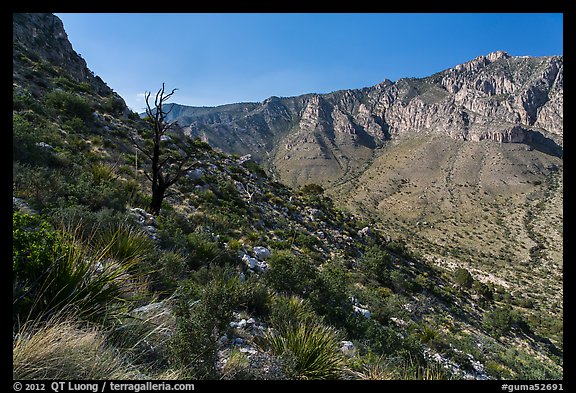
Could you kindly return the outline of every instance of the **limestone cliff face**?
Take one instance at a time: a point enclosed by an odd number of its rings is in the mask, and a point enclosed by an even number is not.
[[[233,153],[250,154],[278,175],[283,182],[295,186],[314,181],[324,183],[343,181],[357,169],[367,166],[380,147],[388,141],[418,133],[441,135],[454,139],[474,142],[490,140],[500,143],[526,143],[537,149],[561,157],[563,146],[563,57],[513,57],[502,51],[496,51],[424,78],[405,78],[394,82],[387,80],[368,88],[338,91],[327,94],[311,94],[286,98],[272,97],[260,103],[244,103],[207,108],[197,108],[180,106],[173,112],[171,120],[178,120],[190,135],[202,137],[214,146]]]
[[[396,135],[414,131],[444,133],[455,138],[475,141],[489,139],[501,142],[523,142],[523,129],[537,128],[545,134],[552,136],[557,144],[562,146],[563,123],[562,109],[563,105],[563,57],[512,57],[504,52],[498,51],[423,79],[403,79],[390,86],[379,87],[371,93],[374,110],[383,112],[384,121],[389,125],[391,133]],[[384,89],[388,92],[377,91]]]
[[[282,180],[292,185],[321,180],[342,178],[349,172],[364,165],[372,157],[376,149],[388,140],[416,133],[431,133],[472,142],[491,140],[500,143],[542,144],[541,148],[552,154],[561,156],[563,143],[563,57],[513,57],[502,51],[496,51],[425,78],[405,78],[394,82],[387,80],[368,88],[286,98],[272,97],[259,104],[237,104],[211,108],[189,108],[178,111],[174,119],[181,120],[192,136],[203,136],[212,144],[230,152],[249,153],[280,175]],[[309,174],[317,171],[310,166],[321,168],[320,180]]]

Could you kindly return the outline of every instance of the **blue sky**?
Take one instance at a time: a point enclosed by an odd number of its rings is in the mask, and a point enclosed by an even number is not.
[[[74,49],[87,61],[88,67],[122,97],[133,110],[141,113],[145,105],[143,95],[145,91],[156,91],[165,81],[167,89],[178,88],[171,102],[195,106],[213,106],[236,102],[259,102],[271,96],[290,96],[372,86],[387,78],[394,81],[403,77],[424,77],[496,50],[503,50],[514,56],[543,56],[563,54],[563,14],[557,13],[479,14],[387,13],[294,13],[258,13],[254,14],[230,13],[205,14],[201,13],[55,13],[62,21]]]

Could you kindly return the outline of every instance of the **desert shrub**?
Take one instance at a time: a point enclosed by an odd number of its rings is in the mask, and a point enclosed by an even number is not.
[[[195,270],[203,266],[214,264],[222,266],[235,264],[238,260],[236,253],[226,249],[216,241],[209,234],[202,232],[193,232],[186,235],[186,242],[185,247],[188,253],[187,260],[188,265],[191,270]]]
[[[474,280],[472,276],[468,270],[464,268],[459,268],[454,271],[454,275],[453,275],[455,283],[462,288],[466,288],[467,289],[471,288],[474,282]]]
[[[101,105],[101,109],[106,113],[113,114],[121,114],[123,110],[125,107],[123,100],[119,98],[114,96],[107,97],[109,98],[104,99]]]
[[[127,201],[133,196],[126,192],[124,183],[116,179],[114,173],[110,173],[111,169],[105,169],[106,165],[97,164],[86,170],[76,168],[64,174],[65,189],[62,193],[62,197],[66,199],[68,205],[85,205],[95,211],[104,208],[120,211],[124,211]]]
[[[329,323],[339,327],[344,326],[348,316],[352,313],[352,304],[349,297],[348,290],[348,280],[345,269],[336,262],[336,261],[325,264],[318,274],[318,281],[309,296],[310,302],[317,313],[324,316]]]
[[[306,298],[318,285],[318,272],[312,261],[308,258],[304,256],[297,256],[285,251],[277,251],[268,261],[270,268],[266,273],[265,278],[267,284],[275,290],[281,293],[298,295]]]
[[[479,281],[475,280],[472,285],[472,288],[476,294],[486,301],[492,301],[493,299],[494,294],[492,289],[486,284]]]
[[[56,90],[49,93],[46,97],[46,105],[50,108],[57,114],[61,114],[68,118],[72,118],[77,117],[85,121],[90,120],[92,113],[92,106],[89,100],[74,93],[58,90]]]
[[[171,366],[182,370],[183,375],[189,378],[204,379],[213,379],[217,377],[216,363],[217,359],[218,339],[226,329],[232,317],[232,312],[238,305],[241,297],[239,279],[230,271],[225,271],[220,274],[216,273],[208,284],[201,288],[193,282],[184,282],[177,290],[177,301],[173,311],[176,318],[176,329],[168,344],[170,362]]]
[[[298,232],[294,238],[293,243],[301,247],[305,248],[309,250],[313,250],[315,246],[319,245],[320,243],[319,239],[317,237],[302,232]]]
[[[266,172],[255,162],[250,160],[245,162],[242,165],[252,173],[256,174],[260,177],[266,178],[267,176]]]
[[[91,91],[92,87],[88,83],[82,82],[79,83],[68,78],[63,77],[59,76],[52,79],[52,82],[57,86],[63,88],[69,92],[75,92],[79,91],[87,93]]]
[[[86,124],[84,120],[76,116],[73,117],[67,120],[62,123],[62,128],[67,131],[73,133],[81,133],[85,131],[86,131]]]
[[[304,185],[301,189],[301,193],[304,195],[311,196],[319,196],[323,194],[325,190],[322,186],[314,183]]]
[[[250,313],[262,316],[268,315],[272,306],[272,295],[269,289],[259,277],[252,275],[246,281],[242,283],[242,306]]]
[[[164,252],[159,252],[156,272],[159,276],[160,283],[163,287],[174,290],[176,289],[180,280],[186,278],[188,270],[186,262],[186,257],[177,251],[162,251]]]
[[[513,323],[513,319],[510,306],[506,306],[497,308],[484,314],[482,321],[483,326],[490,332],[499,336],[505,335],[511,328]]]
[[[409,286],[409,282],[407,279],[406,275],[400,270],[395,270],[390,273],[390,282],[395,293],[404,293]]]
[[[40,133],[34,125],[19,114],[13,114],[13,159],[24,162],[29,163],[44,165],[49,158],[51,153],[48,149],[38,144],[43,141]]]
[[[389,270],[391,265],[391,258],[388,252],[377,246],[373,246],[369,248],[358,262],[359,269],[371,280],[374,280],[382,285],[388,285],[390,282],[390,274]]]
[[[24,90],[19,92],[13,91],[13,111],[21,111],[29,109],[33,110],[36,112],[42,109],[38,105],[36,101],[28,91]]]
[[[12,239],[13,251],[13,263],[12,267],[13,275],[13,279],[22,282],[34,283],[46,270],[54,259],[58,257],[58,237],[56,233],[49,223],[43,218],[20,212],[13,212],[13,235]]]
[[[337,379],[342,376],[345,365],[344,357],[340,350],[341,340],[341,334],[332,327],[315,322],[307,322],[294,325],[290,324],[281,329],[270,330],[265,337],[265,344],[274,355],[278,356],[282,359],[285,373],[292,378],[308,380],[319,379]]]

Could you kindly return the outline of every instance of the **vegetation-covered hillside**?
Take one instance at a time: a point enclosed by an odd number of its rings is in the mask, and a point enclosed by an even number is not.
[[[28,47],[14,45],[13,126],[13,379],[562,379],[562,341],[548,338],[562,336],[562,326],[551,323],[535,332],[534,321],[525,318],[530,305],[516,301],[504,287],[480,282],[465,269],[443,270],[408,252],[406,246],[335,206],[322,187],[311,183],[295,191],[271,180],[250,158],[226,155],[197,140],[185,141],[196,163],[169,191],[158,216],[148,213],[151,191],[145,172],[150,165],[145,156],[137,155],[130,134],[147,135],[151,123],[128,111],[119,96],[84,82]],[[178,154],[174,141],[182,136],[175,132],[162,139],[162,152]]]

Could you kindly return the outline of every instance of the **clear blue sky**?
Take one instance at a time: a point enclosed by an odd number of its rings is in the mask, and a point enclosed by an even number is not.
[[[514,56],[543,56],[563,54],[563,15],[559,13],[480,14],[386,13],[243,14],[238,13],[205,14],[201,13],[57,13],[75,50],[87,61],[88,67],[122,97],[133,110],[141,113],[145,105],[143,95],[145,91],[156,91],[165,81],[167,89],[178,88],[171,102],[195,106],[213,106],[236,102],[259,102],[271,96],[291,96],[373,86],[386,78],[394,81],[403,77],[424,77],[496,50],[503,50]]]

